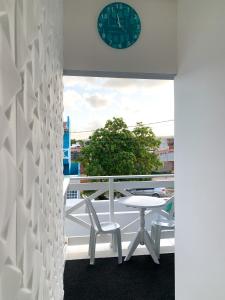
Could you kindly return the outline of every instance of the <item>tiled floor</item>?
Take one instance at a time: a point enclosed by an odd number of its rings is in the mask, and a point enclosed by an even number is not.
[[[88,245],[68,245],[65,250],[65,258],[66,260],[85,259],[89,258],[88,253]],[[113,252],[111,246],[110,248],[110,243],[97,243],[96,248],[96,258],[110,257],[114,257],[118,255],[114,252]],[[175,249],[175,245],[174,238],[170,238],[172,239],[162,239],[161,242],[161,253],[174,253]],[[147,251],[145,246],[143,246],[139,245],[134,254],[135,255],[144,255],[148,254],[148,251]],[[129,246],[129,242],[123,242],[122,244],[123,256],[126,256],[128,247]]]

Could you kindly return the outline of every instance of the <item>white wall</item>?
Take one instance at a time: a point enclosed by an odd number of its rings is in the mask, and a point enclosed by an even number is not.
[[[61,147],[63,133],[62,118],[62,0],[29,0],[25,1],[17,0],[0,0],[0,300],[46,300],[50,299],[59,300],[63,299],[63,207],[62,184],[62,154]]]
[[[224,154],[225,144],[224,134],[225,124],[225,40],[224,36],[225,20],[225,0],[178,0],[178,75],[175,81],[175,108],[176,116],[175,137],[176,209],[176,300],[225,300],[225,240],[224,236],[225,222],[225,198],[224,193],[225,171],[225,158]]]
[[[99,14],[103,7],[112,2],[105,0],[64,0],[64,69],[66,73],[73,74],[75,70],[77,74],[83,74],[83,71],[94,71],[94,73],[88,73],[95,75],[100,71],[104,74],[117,74],[122,72],[122,76],[131,76],[131,73],[139,73],[139,77],[143,75],[144,77],[148,76],[159,77],[163,74],[168,76],[176,74],[176,0],[131,0],[127,2],[136,9],[140,16],[142,24],[142,30],[140,38],[134,45],[127,49],[119,50],[114,49],[106,45],[99,36],[97,29],[97,19]]]

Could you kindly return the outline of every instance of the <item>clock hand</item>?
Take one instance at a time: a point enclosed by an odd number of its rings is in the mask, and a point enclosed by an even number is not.
[[[118,14],[117,15],[117,22],[120,29],[122,27],[120,21]]]

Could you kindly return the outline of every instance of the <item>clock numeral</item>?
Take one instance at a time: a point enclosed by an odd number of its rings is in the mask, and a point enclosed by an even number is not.
[[[111,16],[116,19],[114,20],[117,20],[117,15],[115,11],[114,12],[113,10]]]
[[[122,44],[125,40],[125,38],[122,34],[120,37],[120,41]]]
[[[124,17],[126,17],[126,19],[129,15],[128,11],[126,10],[124,10],[123,13]]]
[[[119,41],[119,40],[117,36],[114,36],[113,39],[114,43],[118,43]]]

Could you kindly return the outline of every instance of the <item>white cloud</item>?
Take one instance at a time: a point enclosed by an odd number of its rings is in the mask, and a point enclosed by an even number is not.
[[[166,120],[174,119],[174,90],[173,81],[153,80],[121,79],[81,77],[67,77],[63,79],[65,84],[64,97],[64,118],[69,114],[71,121],[71,130],[77,132],[93,130],[103,127],[106,121],[115,117],[123,117],[127,125],[134,125],[140,121],[146,124]],[[172,123],[166,123],[151,125],[154,131],[158,135],[173,135],[174,129],[174,124]],[[91,133],[77,133],[72,137],[79,138],[87,138]]]
[[[124,92],[122,91],[130,92],[139,91],[142,89],[151,89],[155,87],[161,87],[169,81],[161,80],[157,80],[137,79],[126,79],[110,78],[103,83],[103,87],[104,87],[120,91]]]
[[[90,96],[85,99],[93,108],[100,108],[106,106],[108,104],[108,100],[105,98],[104,98],[100,95],[92,95],[94,96]]]
[[[104,126],[104,121],[102,120],[94,120],[92,121],[88,123],[87,122],[86,129],[87,130],[93,131]]]
[[[78,85],[82,86],[93,85],[95,84],[97,79],[93,77],[88,77],[70,76],[64,76],[63,78],[64,88],[72,88],[78,86]]]
[[[83,100],[81,95],[77,92],[74,90],[66,90],[68,91],[64,91],[64,107],[67,108],[73,108],[75,104],[76,105],[80,105],[81,104]]]

